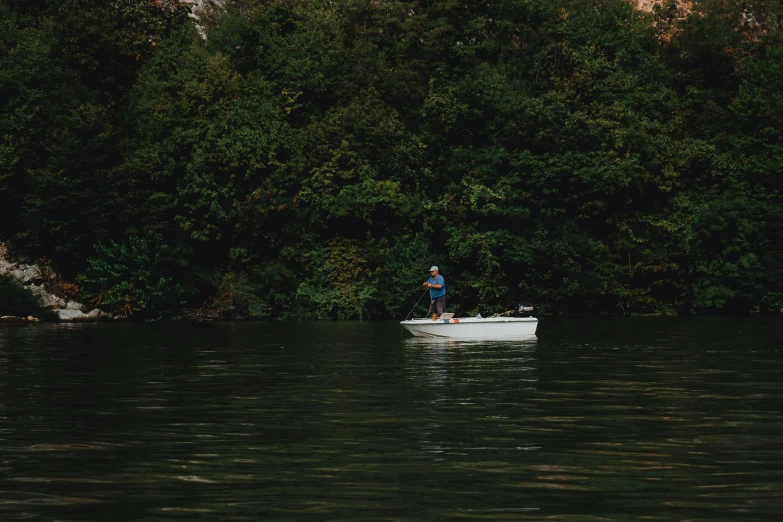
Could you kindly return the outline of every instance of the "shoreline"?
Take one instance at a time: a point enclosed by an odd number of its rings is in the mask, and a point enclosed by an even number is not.
[[[39,309],[37,315],[42,315],[46,312],[55,313],[57,322],[78,322],[125,321],[127,317],[110,314],[96,307],[92,309],[85,305],[66,296],[58,296],[52,287],[57,285],[59,279],[58,275],[45,265],[21,263],[7,258],[7,248],[5,242],[0,242],[0,277],[4,277],[28,292],[32,298],[37,300]],[[50,322],[45,319],[36,317],[30,314],[20,314],[12,310],[5,310],[11,314],[0,317],[0,324],[32,324],[38,322]]]

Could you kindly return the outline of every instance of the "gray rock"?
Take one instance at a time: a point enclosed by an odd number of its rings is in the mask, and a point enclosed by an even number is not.
[[[36,295],[41,297],[42,302],[45,307],[57,308],[58,306],[59,300],[56,296],[45,291],[42,286],[31,285],[29,288],[32,293]]]
[[[105,314],[98,308],[95,309],[86,314],[86,317],[93,319],[99,318],[100,317]]]
[[[68,301],[65,308],[69,310],[71,310],[84,311],[86,307],[82,304],[75,301]]]
[[[22,280],[25,285],[35,284],[39,284],[44,281],[43,275],[38,265],[30,265],[24,269],[23,274]]]
[[[23,270],[13,267],[8,267],[5,273],[10,276],[20,281],[24,278],[24,274]]]
[[[61,321],[72,321],[75,319],[86,317],[86,314],[85,314],[79,310],[69,309],[55,310]]]
[[[59,308],[65,309],[67,305],[66,300],[61,298],[59,298],[57,302],[58,309]]]
[[[4,248],[0,248],[0,274],[8,275],[18,280],[22,281],[24,278],[24,270],[19,267],[18,263],[12,262],[5,259],[5,253]]]

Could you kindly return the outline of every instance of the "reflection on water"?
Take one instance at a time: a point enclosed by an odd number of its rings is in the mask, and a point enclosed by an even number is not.
[[[529,366],[520,366],[516,365],[529,361],[531,365],[534,360],[537,337],[531,336],[515,340],[492,341],[466,340],[459,340],[429,337],[408,337],[403,342],[403,350],[418,361],[422,358],[431,360],[430,370],[432,383],[436,385],[441,384],[447,379],[450,366],[459,364],[462,371],[469,366],[474,370],[481,372],[495,370],[499,371],[510,366],[516,371],[526,371],[534,369]],[[415,376],[418,372],[412,371],[410,375]]]
[[[783,326],[779,320],[648,320],[542,321],[536,338],[497,342],[400,338],[399,325],[391,323],[220,324],[202,325],[49,325],[0,328],[0,520],[450,520],[777,520],[783,509],[783,452],[780,448]]]
[[[409,347],[414,346],[436,347],[440,346],[445,347],[464,348],[477,347],[481,348],[492,347],[499,347],[508,350],[514,350],[518,348],[529,347],[535,347],[538,340],[537,335],[530,335],[511,340],[506,339],[502,340],[455,339],[439,337],[417,337],[407,336],[402,339],[403,346]]]

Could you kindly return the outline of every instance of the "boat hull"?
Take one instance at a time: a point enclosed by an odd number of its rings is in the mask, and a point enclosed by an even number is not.
[[[537,318],[507,318],[465,318],[444,320],[418,319],[404,321],[400,323],[408,332],[417,337],[451,338],[458,339],[509,339],[533,336],[536,331],[538,322]]]

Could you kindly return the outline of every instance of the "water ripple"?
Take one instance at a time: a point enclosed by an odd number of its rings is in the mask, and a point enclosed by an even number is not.
[[[541,321],[538,338],[499,343],[401,339],[396,324],[352,323],[165,325],[79,325],[0,330],[0,519],[5,520],[332,520],[728,521],[775,521],[783,511],[782,384],[778,374],[783,362],[783,324],[779,321],[633,320]]]

